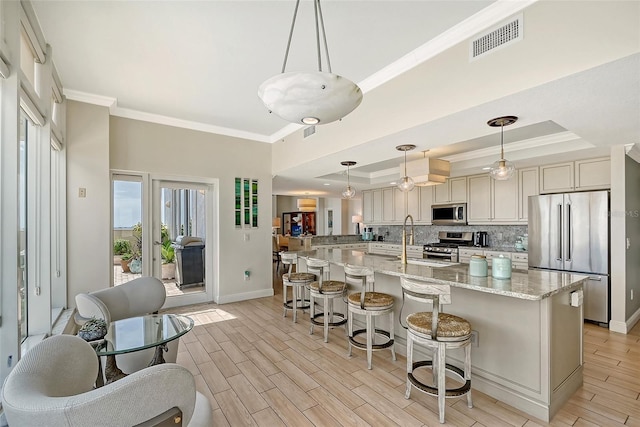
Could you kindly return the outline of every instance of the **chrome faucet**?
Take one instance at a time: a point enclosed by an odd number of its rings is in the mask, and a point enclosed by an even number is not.
[[[403,223],[402,238],[402,245],[401,264],[407,264],[407,240],[406,231],[407,219],[411,219],[411,233],[409,237],[409,245],[414,245],[414,221],[412,216],[409,213],[405,218]]]

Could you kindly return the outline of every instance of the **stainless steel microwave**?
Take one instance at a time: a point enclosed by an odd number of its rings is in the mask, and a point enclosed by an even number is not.
[[[455,204],[450,204],[432,205],[432,224],[437,225],[467,225],[467,203],[457,203]]]

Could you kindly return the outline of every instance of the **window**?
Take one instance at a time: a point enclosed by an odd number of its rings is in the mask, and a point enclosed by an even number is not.
[[[21,343],[28,335],[28,297],[29,293],[28,280],[28,239],[27,230],[28,218],[27,214],[28,186],[28,149],[29,137],[33,130],[33,125],[23,111],[21,111],[20,118],[19,159],[19,169],[18,192],[19,202],[18,207],[19,213],[18,217],[19,221],[18,236],[18,274],[17,281],[19,301],[18,302],[18,320]]]

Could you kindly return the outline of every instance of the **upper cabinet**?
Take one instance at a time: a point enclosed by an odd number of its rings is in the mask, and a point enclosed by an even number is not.
[[[394,219],[397,222],[402,222],[408,213],[413,217],[415,223],[419,220],[420,210],[419,212],[420,200],[420,187],[416,187],[409,192],[405,193],[400,190],[397,188],[393,188],[394,194],[394,206],[395,210]],[[405,203],[407,208],[405,213]]]
[[[610,188],[610,158],[597,158],[544,166],[540,166],[540,193],[553,193]]]
[[[457,202],[467,202],[467,177],[457,177],[455,178],[448,178],[444,184],[435,185],[434,196],[434,204]]]
[[[518,222],[518,207],[519,203],[518,192],[518,174],[515,174],[511,179],[503,181],[497,181],[493,179],[487,174],[468,177],[468,212],[467,219],[469,224],[476,224],[499,223],[506,224]]]
[[[522,222],[528,222],[528,197],[540,194],[539,187],[539,171],[538,167],[532,167],[518,170],[518,220]]]
[[[394,187],[387,187],[379,189],[362,191],[362,196],[363,204],[362,208],[364,224],[368,225],[372,224],[395,224],[402,223],[407,214],[411,214],[415,223],[430,224],[431,220],[431,215],[432,193],[431,187],[416,187],[411,191],[406,194],[407,213],[405,211],[405,193]]]

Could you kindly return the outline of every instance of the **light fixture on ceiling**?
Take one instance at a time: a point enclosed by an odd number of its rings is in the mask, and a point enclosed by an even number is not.
[[[353,188],[350,184],[350,179],[349,168],[352,166],[356,165],[356,161],[342,161],[340,165],[347,166],[347,185],[346,189],[342,192],[342,198],[349,199],[353,198],[355,196],[356,192],[355,188]]]
[[[518,118],[515,116],[504,116],[495,118],[488,121],[487,124],[492,127],[501,127],[501,149],[500,160],[493,163],[489,172],[491,177],[496,180],[508,180],[514,174],[515,168],[514,164],[504,158],[503,140],[504,132],[503,128],[516,122]]]
[[[411,161],[406,164],[406,170],[405,174],[411,176],[416,186],[427,186],[445,183],[447,178],[450,176],[450,164],[448,161],[429,157],[426,156],[427,150],[423,152],[423,158],[417,160]]]
[[[404,176],[401,177],[400,181],[397,185],[398,189],[404,192],[408,192],[412,190],[415,186],[414,180],[407,175],[407,167],[406,152],[415,149],[416,146],[412,144],[404,144],[396,147],[396,150],[404,152]]]
[[[302,198],[304,199],[298,199],[297,202],[297,207],[299,211],[308,212],[315,211],[316,207],[316,199],[306,198]]]
[[[355,109],[362,102],[362,93],[359,87],[351,81],[341,76],[332,73],[327,44],[323,18],[319,0],[314,0],[315,29],[318,64],[318,72],[285,72],[287,61],[300,0],[296,0],[294,12],[281,73],[268,79],[259,86],[258,95],[269,111],[290,122],[309,125],[324,124],[339,120]],[[321,34],[323,42],[328,72],[322,72],[322,55],[320,49],[320,38]]]

